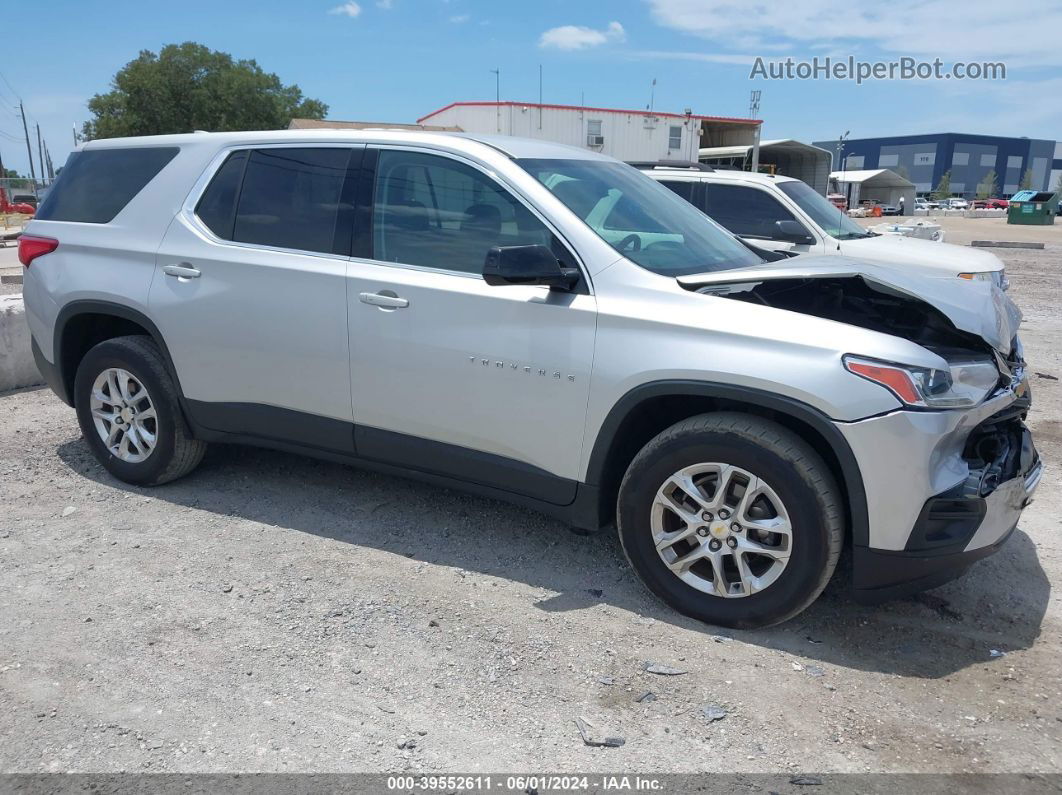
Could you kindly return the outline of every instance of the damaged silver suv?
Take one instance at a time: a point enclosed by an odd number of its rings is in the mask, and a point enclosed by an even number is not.
[[[75,152],[20,242],[25,300],[37,363],[58,396],[75,408],[86,443],[114,477],[143,486],[161,484],[192,472],[210,442],[248,443],[329,458],[531,506],[586,530],[615,525],[632,566],[650,588],[677,610],[713,624],[752,628],[785,620],[809,606],[831,578],[844,544],[852,547],[854,593],[869,601],[940,584],[998,548],[1013,530],[1040,477],[1041,465],[1023,420],[1030,404],[1014,305],[993,283],[924,276],[836,256],[784,258],[741,242],[673,193],[627,165],[581,150],[529,140],[406,132],[322,130],[192,135],[92,141]],[[493,545],[520,528],[498,528]]]

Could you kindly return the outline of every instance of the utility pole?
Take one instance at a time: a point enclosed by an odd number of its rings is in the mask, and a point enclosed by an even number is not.
[[[752,173],[758,173],[760,154],[760,144],[762,124],[757,124],[754,131],[754,137],[751,155],[750,169]],[[758,118],[760,106],[760,101],[761,91],[757,90],[752,90],[750,94],[749,118],[754,119]]]
[[[42,141],[39,124],[40,123],[36,123],[36,128],[38,147],[38,152],[41,175],[42,182],[45,181],[46,173],[44,162]]]
[[[77,146],[79,142],[77,130],[76,125],[72,125],[73,138],[73,142],[75,147]]]
[[[539,130],[542,130],[543,107],[543,69],[542,64],[539,64]]]
[[[55,176],[54,171],[53,164],[46,141],[45,140],[44,146],[45,158],[47,166],[47,170],[49,181],[54,181]]]
[[[501,122],[500,99],[500,67],[489,71],[496,75],[496,130],[499,134],[501,131]]]
[[[29,161],[32,183],[34,187],[34,192],[36,195],[36,178],[32,155],[32,151],[25,116],[23,104],[21,100],[19,102],[19,107],[22,120]]]

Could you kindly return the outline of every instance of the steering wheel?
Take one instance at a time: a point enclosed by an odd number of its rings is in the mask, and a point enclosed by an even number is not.
[[[636,252],[641,250],[641,240],[639,234],[632,233],[623,238],[616,247],[619,252],[625,251],[629,246],[632,251]]]

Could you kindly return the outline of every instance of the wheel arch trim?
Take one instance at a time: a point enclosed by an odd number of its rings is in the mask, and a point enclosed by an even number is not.
[[[135,323],[143,328],[160,350],[163,356],[167,372],[174,381],[182,411],[187,416],[183,390],[167,346],[157,326],[142,312],[127,305],[109,301],[87,299],[71,301],[61,308],[56,319],[53,335],[53,353],[55,365],[59,370],[59,381],[65,393],[58,396],[69,405],[73,405],[73,382],[76,372],[65,372],[63,340],[68,324],[77,317],[84,315],[108,315]]]
[[[804,402],[756,388],[727,384],[674,379],[649,382],[632,388],[615,403],[602,423],[590,454],[585,481],[596,487],[602,486],[608,468],[610,456],[628,418],[645,402],[661,397],[695,397],[729,401],[738,404],[746,404],[787,416],[811,428],[831,450],[839,466],[851,523],[852,542],[859,546],[869,546],[869,519],[866,495],[861,472],[856,458],[843,434],[826,414]]]

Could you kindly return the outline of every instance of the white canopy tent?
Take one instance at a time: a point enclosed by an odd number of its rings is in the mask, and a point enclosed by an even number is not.
[[[830,191],[843,194],[848,198],[848,207],[856,207],[864,200],[899,207],[902,196],[905,212],[909,213],[913,211],[915,192],[915,183],[888,169],[875,169],[871,170],[855,170],[830,172]]]

